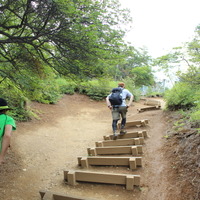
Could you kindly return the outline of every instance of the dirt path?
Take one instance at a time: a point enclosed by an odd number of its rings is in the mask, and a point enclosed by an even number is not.
[[[168,175],[169,165],[164,156],[163,147],[165,140],[163,137],[166,132],[165,119],[162,110],[153,111],[149,111],[138,114],[137,108],[143,107],[143,102],[136,103],[129,109],[128,116],[128,120],[149,119],[150,123],[146,130],[148,130],[149,138],[145,140],[143,160],[143,167],[133,172],[123,167],[91,167],[90,170],[97,171],[118,173],[135,174],[141,175],[141,188],[136,188],[132,191],[127,191],[123,186],[98,184],[89,184],[81,183],[74,187],[65,184],[63,180],[63,170],[80,169],[77,165],[77,157],[87,155],[87,147],[94,147],[96,141],[102,140],[103,136],[111,133],[111,116],[105,102],[99,102],[91,101],[88,97],[80,95],[74,95],[70,96],[66,96],[56,105],[49,105],[33,104],[32,107],[40,112],[41,120],[34,120],[30,122],[23,123],[19,123],[17,131],[14,134],[12,140],[12,148],[7,159],[7,163],[0,167],[0,199],[9,200],[40,200],[39,190],[49,190],[59,193],[80,196],[83,198],[90,198],[104,200],[120,200],[124,199],[139,200],[170,200],[167,189],[169,185]],[[141,130],[139,127],[135,129]]]

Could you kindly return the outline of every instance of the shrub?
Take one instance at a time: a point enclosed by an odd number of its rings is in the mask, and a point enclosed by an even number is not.
[[[200,110],[195,110],[197,111],[192,112],[190,116],[191,116],[191,120],[194,121],[196,121],[200,123]]]
[[[35,114],[29,110],[26,106],[26,101],[27,103],[28,99],[20,89],[16,87],[8,80],[1,83],[0,88],[1,98],[3,98],[7,100],[9,107],[13,108],[11,109],[13,110],[8,111],[8,114],[18,121],[27,121]]]
[[[82,94],[88,95],[91,99],[97,100],[101,100],[105,99],[107,95],[111,92],[112,88],[118,87],[117,86],[119,81],[113,81],[105,79],[101,78],[103,79],[89,81],[87,82],[82,82],[78,88],[78,92]],[[126,87],[129,91],[133,93],[135,102],[136,100],[137,102],[140,98],[141,93],[139,89],[135,88],[134,84],[131,79],[128,79],[124,80],[120,80],[125,83]]]
[[[200,92],[198,91],[197,91],[194,96],[195,100],[194,105],[195,103],[195,106],[192,110],[190,117],[191,117],[191,121],[193,121],[199,124],[200,124],[200,99],[199,101],[200,97]]]
[[[74,94],[77,87],[76,83],[73,82],[65,79],[63,78],[58,78],[57,80],[56,78],[56,83],[58,86],[61,93],[62,94],[70,94],[70,95]]]
[[[193,88],[189,85],[185,83],[181,82],[177,83],[176,83],[174,87],[170,90],[166,91],[165,94],[164,98],[166,101],[166,108],[170,110],[175,110],[182,109],[184,110],[189,109],[194,106],[194,102],[195,100],[194,96],[195,92]]]
[[[78,90],[79,90],[79,93],[88,95],[91,99],[97,100],[101,100],[105,99],[105,97],[109,94],[110,90],[108,86],[108,81],[104,80],[105,79],[101,79],[99,80],[94,80],[86,82],[81,83]]]
[[[33,100],[37,101],[41,103],[50,104],[55,104],[61,97],[62,96],[60,90],[59,86],[56,83],[55,78],[54,80],[50,79],[43,79],[45,80],[40,80],[39,84],[38,82],[38,87],[33,90],[31,100]]]

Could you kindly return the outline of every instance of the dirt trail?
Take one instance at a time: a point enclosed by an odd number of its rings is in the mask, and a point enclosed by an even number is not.
[[[18,129],[14,132],[12,140],[12,146],[7,158],[7,163],[0,167],[0,199],[7,200],[40,200],[39,190],[49,190],[58,193],[80,196],[83,198],[91,198],[101,200],[120,200],[124,199],[131,200],[172,200],[167,190],[169,183],[168,177],[169,169],[169,164],[164,156],[163,145],[165,141],[163,137],[166,132],[165,118],[161,110],[143,112],[139,114],[137,108],[143,107],[143,102],[133,103],[128,113],[128,120],[149,119],[149,126],[145,128],[136,128],[136,130],[148,130],[149,138],[145,140],[143,160],[143,167],[135,171],[131,171],[124,167],[91,167],[90,170],[97,171],[118,173],[135,174],[141,175],[141,188],[136,188],[132,191],[127,191],[124,186],[115,185],[93,184],[80,183],[75,188],[64,183],[63,178],[63,170],[80,169],[77,165],[77,156],[87,156],[87,147],[94,147],[96,141],[102,140],[104,135],[111,134],[111,116],[110,112],[106,106],[105,102],[98,102],[90,100],[88,97],[78,94],[70,96],[66,95],[57,105],[42,105],[36,103],[32,104],[33,109],[36,109],[41,117],[41,120],[34,120],[30,122],[22,123],[18,123]]]

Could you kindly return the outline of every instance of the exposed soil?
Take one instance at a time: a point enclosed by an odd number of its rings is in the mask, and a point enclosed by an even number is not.
[[[147,119],[149,120],[149,126],[142,128],[136,128],[133,130],[147,130],[149,138],[145,139],[145,144],[143,148],[144,153],[143,158],[143,167],[136,170],[132,171],[125,167],[104,167],[96,166],[87,170],[128,174],[139,174],[141,177],[141,186],[131,191],[127,191],[124,186],[86,183],[80,183],[76,186],[69,186],[63,180],[63,170],[82,170],[77,164],[77,156],[87,156],[87,147],[95,147],[95,142],[102,140],[104,135],[111,134],[111,114],[104,101],[100,102],[93,101],[85,96],[76,94],[71,96],[69,95],[64,96],[56,105],[46,105],[32,102],[31,107],[40,115],[40,120],[35,119],[29,122],[21,123],[17,123],[17,131],[14,132],[12,139],[11,148],[8,153],[6,163],[0,166],[0,199],[5,200],[41,200],[39,191],[44,190],[81,197],[86,199],[89,198],[101,200],[169,200],[181,200],[180,193],[180,189],[176,183],[177,179],[172,160],[169,153],[175,144],[168,145],[168,141],[165,137],[168,127],[166,114],[161,110],[148,111],[141,113],[137,113],[137,108],[145,107],[142,100],[134,103],[129,109],[127,117],[129,121]]]

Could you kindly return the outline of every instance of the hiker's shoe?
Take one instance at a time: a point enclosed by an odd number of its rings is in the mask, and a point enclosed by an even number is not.
[[[120,129],[120,135],[124,135],[128,132],[122,129],[121,131]]]
[[[116,140],[118,135],[116,134],[118,133],[113,133],[113,140]]]

